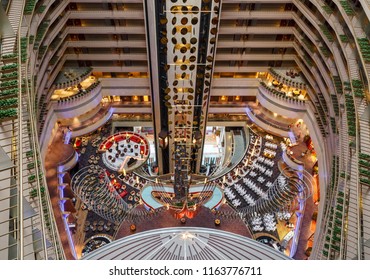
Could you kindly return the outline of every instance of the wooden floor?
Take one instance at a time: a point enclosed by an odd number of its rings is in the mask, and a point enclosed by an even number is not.
[[[77,258],[81,258],[82,252],[84,245],[85,239],[85,235],[86,235],[84,230],[85,226],[85,222],[87,217],[88,211],[80,209],[81,204],[82,204],[80,200],[76,203],[76,209],[78,209],[76,214],[78,218],[77,220],[76,231],[72,236],[75,247]]]
[[[312,216],[315,211],[318,211],[318,206],[314,202],[313,195],[306,200],[305,212],[303,217],[297,251],[294,257],[294,259],[300,260],[308,258],[305,254],[306,249],[310,244],[312,247],[311,240],[313,236],[315,227],[312,226],[312,223],[316,224],[312,220]],[[303,141],[303,135],[297,146],[292,147],[293,152],[296,157],[296,159],[304,163],[305,169],[308,173],[312,174],[313,168],[315,162],[313,158],[309,153],[301,157],[302,152],[306,152],[307,148]],[[315,185],[314,188],[318,188]]]
[[[46,154],[45,162],[46,178],[54,214],[61,240],[65,253],[67,259],[74,259],[72,252],[69,245],[68,236],[66,231],[65,226],[62,220],[62,214],[59,205],[58,181],[57,172],[57,167],[58,163],[68,158],[74,151],[73,147],[69,145],[64,144],[62,140],[64,135],[60,129],[56,134],[55,138],[53,139],[53,143],[48,150]]]

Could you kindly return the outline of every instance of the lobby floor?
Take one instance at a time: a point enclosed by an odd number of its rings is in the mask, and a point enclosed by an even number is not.
[[[136,233],[154,229],[170,227],[179,227],[183,226],[190,227],[200,227],[213,228],[231,232],[252,238],[252,235],[245,223],[238,217],[229,219],[225,217],[221,217],[221,224],[216,227],[215,222],[216,215],[208,209],[201,207],[192,219],[187,219],[185,223],[181,223],[180,219],[176,219],[174,214],[169,211],[163,211],[153,217],[137,221],[127,220],[120,225],[117,231],[107,233],[117,239],[119,239]],[[63,143],[63,133],[61,129],[55,137],[46,157],[46,167],[49,190],[52,200],[53,208],[58,225],[58,229],[66,252],[67,259],[74,259],[68,243],[68,236],[62,218],[62,214],[59,207],[59,202],[57,168],[58,163],[68,158],[74,151],[72,145],[67,145]],[[311,196],[306,202],[305,215],[303,221],[296,255],[293,257],[296,259],[306,259],[305,251],[312,237],[313,232],[312,221],[312,213],[318,209]],[[85,242],[93,233],[88,234],[83,231],[85,222],[92,219],[85,211],[80,211],[80,203],[78,199],[76,206],[77,211],[70,216],[76,218],[77,231],[72,235],[79,255],[80,254]],[[301,156],[301,152],[307,149],[302,139],[298,139],[298,144],[292,148],[294,156],[305,164],[307,171],[311,173],[314,163],[313,158],[309,155]],[[227,205],[222,205],[222,211],[229,212],[234,211]],[[129,226],[134,223],[136,226],[136,231],[132,232]],[[145,210],[143,206],[139,205],[133,211]],[[289,230],[283,224],[284,230]],[[85,161],[81,159],[80,165]],[[67,174],[66,180],[70,176]]]
[[[216,227],[215,222],[216,216],[207,208],[201,206],[200,208],[192,219],[187,218],[185,223],[183,223],[178,219],[176,219],[171,211],[163,211],[161,212],[150,220],[145,219],[134,223],[136,226],[136,232],[130,232],[130,226],[134,222],[126,220],[122,223],[116,234],[115,239],[119,239],[136,233],[155,229],[171,227],[202,227],[222,230],[245,236],[251,238],[251,234],[247,227],[240,218],[228,219],[224,218],[220,218],[221,224]],[[221,206],[221,211],[233,211],[227,204]],[[140,210],[146,209],[141,205],[135,209]]]

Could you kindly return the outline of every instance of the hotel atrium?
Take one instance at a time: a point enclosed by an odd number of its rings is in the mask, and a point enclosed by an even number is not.
[[[232,259],[361,260],[370,259],[370,111],[368,104],[370,76],[370,1],[365,0],[71,0],[1,0],[0,13],[0,260],[153,259],[197,260]]]

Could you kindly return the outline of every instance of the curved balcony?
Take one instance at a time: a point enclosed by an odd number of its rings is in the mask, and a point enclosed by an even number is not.
[[[65,71],[61,72],[57,78],[57,83],[52,86],[52,90],[68,88],[68,87],[72,87],[77,85],[86,79],[91,75],[93,69],[90,67],[79,73],[75,71],[72,68],[69,72]]]
[[[302,90],[306,90],[307,88],[307,84],[303,82],[302,78],[299,77],[301,76],[297,73],[293,73],[292,71],[288,70],[284,72],[284,70],[277,70],[270,68],[269,73],[272,77],[280,82],[292,87],[294,87]],[[296,80],[292,80],[296,78],[298,79]]]
[[[101,90],[101,85],[99,81],[94,83],[89,87],[84,90],[80,90],[78,94],[71,96],[65,97],[53,102],[54,111],[59,114],[63,114],[67,112],[74,111],[78,114],[78,111],[85,112],[84,108],[86,104],[90,110],[93,104],[98,105],[102,99]],[[71,116],[64,116],[65,119]]]
[[[69,157],[68,157],[64,160],[60,162],[59,161],[58,168],[58,172],[61,173],[67,171],[71,169],[75,166],[78,161],[79,157],[78,153],[72,148],[73,150]]]
[[[291,104],[296,105],[300,108],[304,107],[305,105],[306,100],[305,99],[301,99],[297,96],[299,96],[299,93],[294,96],[295,95],[290,96],[289,93],[283,92],[284,91],[279,91],[273,88],[269,87],[266,83],[262,82],[261,81],[259,89],[263,91],[262,92],[274,97],[281,101]]]
[[[99,86],[99,90],[100,88],[100,81],[99,81],[90,85],[88,88],[79,90],[77,94],[65,97],[60,98],[57,102],[59,103],[57,104],[62,104],[66,102],[70,101],[74,99],[78,99],[82,97],[86,96],[90,93],[96,88]]]
[[[290,167],[295,170],[302,171],[304,170],[304,166],[303,162],[300,161],[294,158],[291,153],[294,153],[288,149],[284,151],[282,156],[285,163]]]
[[[76,137],[88,134],[89,133],[96,130],[101,126],[105,124],[112,116],[113,112],[113,107],[107,107],[109,106],[105,107],[102,107],[99,111],[94,117],[82,124],[78,126],[74,127],[72,125],[72,128],[71,137],[75,138]]]
[[[293,132],[291,132],[288,124],[284,125],[272,119],[260,112],[253,111],[250,107],[247,107],[246,110],[248,116],[252,121],[254,123],[266,131],[273,134],[278,135],[289,138],[290,136]]]
[[[272,111],[290,118],[302,118],[304,114],[307,110],[307,105],[308,103],[304,100],[297,99],[286,96],[285,94],[272,89],[265,84],[266,83],[261,82],[257,96],[258,101],[260,102],[262,106]]]

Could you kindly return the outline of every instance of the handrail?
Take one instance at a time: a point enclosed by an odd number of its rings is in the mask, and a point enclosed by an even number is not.
[[[10,8],[11,2],[11,0],[8,0],[6,10],[5,8],[5,13],[8,14]]]
[[[41,191],[41,187],[39,179],[41,174],[40,173],[38,164],[35,164],[36,182],[37,188],[40,194],[38,197],[40,208],[40,216],[42,228],[43,232],[46,228],[45,224],[44,217],[44,211],[42,198]],[[38,153],[36,152],[37,150],[33,133],[32,134],[34,127],[35,123],[33,119],[34,117],[32,113],[31,115],[31,111],[30,108],[28,108],[30,120],[30,126],[31,134],[30,141],[34,151],[34,158],[37,158]],[[28,89],[28,82],[27,75],[25,75],[25,90],[27,98],[26,101],[28,107],[32,107],[30,105],[30,101]],[[48,259],[47,245],[46,238],[46,234],[42,234],[42,241],[45,255],[45,259]],[[22,105],[23,101],[23,96],[21,100],[20,98],[18,103]],[[22,142],[20,142],[20,147],[22,147]],[[22,133],[22,131],[20,131],[20,136]],[[26,68],[27,69],[27,63],[25,66]],[[21,168],[24,165],[20,165]],[[25,70],[26,74],[27,70]],[[22,130],[22,126],[20,126],[21,128]]]
[[[100,108],[98,112],[92,117],[94,117],[99,114],[99,112],[103,111],[103,115],[102,113],[101,118],[105,117],[108,114],[110,114],[110,111],[112,107],[112,106],[107,105],[109,106],[104,107],[104,106]],[[90,122],[89,122],[85,124],[81,125],[76,128],[74,128],[72,127],[73,130],[71,131],[78,131],[90,126],[94,123],[95,123],[100,120],[96,120],[98,121]]]
[[[77,77],[73,80],[69,80],[64,82],[54,84],[52,88],[55,90],[73,86],[78,84],[79,83],[80,83],[86,79],[91,75],[93,69],[90,67],[83,73],[82,73]]]
[[[18,252],[19,250],[18,257],[20,260],[24,260],[24,236],[23,205],[23,144],[23,138],[22,127],[23,119],[22,96],[22,87],[21,54],[21,36],[20,32],[22,24],[22,18],[18,24],[16,39],[16,41],[18,52],[18,107],[18,117],[17,121],[18,125],[18,155],[18,175],[17,182],[18,186],[17,191],[17,200],[18,208],[17,206],[18,214],[17,212],[19,227],[19,232],[18,239],[19,241]],[[24,0],[22,6],[22,11],[24,10],[25,4]]]
[[[220,162],[222,162],[224,163],[217,168],[208,176],[212,182],[213,181],[216,180],[222,177],[236,167],[243,159],[247,151],[248,150],[244,150],[244,154],[240,160],[239,162],[233,164],[235,165],[230,169],[228,169],[228,165],[233,163],[231,161],[231,160],[233,157],[235,152],[234,143],[234,135],[235,134],[231,133],[231,138],[232,138],[231,142],[232,146],[231,147],[232,149],[229,156],[227,160],[225,162],[225,153],[222,153],[222,156]],[[226,133],[225,136],[226,138]]]
[[[100,81],[97,81],[92,84],[87,88],[83,90],[81,90],[76,94],[66,97],[61,98],[58,100],[57,101],[58,104],[62,104],[72,100],[77,99],[83,98],[89,95],[89,93],[92,93],[94,89],[100,85]]]
[[[59,161],[57,165],[59,165],[57,166],[63,165],[67,163],[75,157],[76,152],[73,148],[73,151],[66,159]],[[69,144],[68,144],[68,146],[73,146]]]
[[[288,147],[283,153],[283,159],[287,165],[294,169],[301,170],[303,170],[304,169],[303,162],[300,161],[293,157],[288,151],[290,152],[290,150]]]
[[[271,68],[268,70],[270,75],[272,76],[280,82],[284,83],[287,85],[295,87],[300,89],[305,90],[307,89],[307,84],[306,84],[302,82],[296,82],[288,78],[280,77],[282,76],[278,73],[272,68]]]
[[[40,207],[40,217],[42,230],[45,234],[42,234],[42,241],[45,261],[49,259],[48,254],[48,249],[45,231],[49,230],[49,236],[52,240],[54,252],[58,259],[65,259],[65,255],[60,246],[61,242],[59,233],[56,229],[55,221],[49,194],[45,175],[46,173],[43,164],[35,164],[36,181],[36,185],[39,193],[38,200]],[[36,119],[35,109],[32,101],[35,97],[33,81],[31,78],[31,85],[29,85],[28,77],[29,72],[28,68],[29,60],[28,54],[26,60],[24,63],[24,76],[22,76],[21,65],[22,67],[21,54],[21,48],[18,48],[19,72],[19,105],[21,109],[24,101],[25,101],[27,106],[30,128],[29,127],[30,136],[30,140],[34,153],[34,157],[36,161],[42,162],[39,141],[37,134]],[[18,35],[18,43],[20,47],[21,35],[22,18],[20,21],[20,25]],[[50,224],[50,228],[46,227],[45,215],[49,215]],[[25,95],[23,98],[22,94],[21,85],[22,79],[24,80]],[[22,122],[19,123],[19,134],[22,135]],[[44,186],[44,194],[41,196],[41,190],[43,184]],[[29,25],[27,28],[27,34],[29,31]],[[22,141],[20,141],[20,147],[22,147]],[[42,181],[42,185],[40,182],[40,177]]]
[[[254,116],[262,122],[269,126],[273,127],[277,129],[279,129],[283,131],[288,132],[292,130],[287,126],[287,127],[280,126],[277,124],[271,122],[267,123],[265,119],[260,117],[258,113],[257,115],[250,107],[247,107],[247,112],[250,111],[253,116]]]
[[[362,258],[362,242],[361,238],[362,230],[361,224],[362,206],[361,208],[362,193],[360,189],[360,185],[359,180],[355,181],[354,186],[356,193],[356,202],[357,206],[356,208],[357,228],[357,258],[360,259]],[[358,158],[356,153],[360,151],[360,137],[358,115],[358,109],[356,104],[354,107],[355,111],[356,125],[355,123],[356,131],[356,143],[355,148],[354,159],[357,163]],[[351,21],[345,12],[341,12],[343,9],[338,1],[334,1],[343,17],[353,36],[356,38],[355,29],[351,30],[352,24],[349,24]],[[340,155],[346,159],[344,165],[343,169],[347,171],[353,168],[357,168],[358,170],[358,165],[352,167],[347,163],[349,158],[348,151],[346,152],[348,153]],[[351,59],[345,50],[343,53],[345,60],[350,61]],[[333,28],[336,33],[338,33],[335,23],[329,20],[329,22]],[[351,76],[351,67],[348,65],[347,69],[345,69],[350,75],[352,79],[357,77]],[[343,50],[353,48],[346,48],[342,46],[341,41],[339,41],[340,45]],[[346,187],[351,184],[346,181],[344,183]],[[360,54],[360,60],[363,60],[362,54]],[[358,48],[358,43],[355,39],[355,43]],[[336,15],[335,17],[331,17],[332,19],[336,19]],[[344,128],[345,131],[342,133],[348,133]],[[355,61],[357,66],[357,60],[355,60]],[[343,248],[341,248],[341,255]],[[323,38],[325,39],[325,35]],[[346,115],[343,116],[346,117]]]
[[[238,168],[238,165],[247,157],[248,149],[246,149],[245,148],[244,153],[240,160],[230,169],[225,171],[225,168],[220,167],[222,168],[216,170],[216,171],[221,170],[219,173],[214,172],[207,177],[209,177],[211,181],[219,180],[220,179],[228,173]],[[252,131],[252,133],[256,134],[250,127],[247,127],[242,131],[246,131],[243,133],[246,134],[248,130],[248,140],[249,142],[250,136],[250,131]],[[256,140],[253,147],[252,153],[254,153],[255,145],[258,143],[256,142],[260,139],[256,139]],[[250,145],[251,143],[247,144]],[[247,139],[245,140],[246,142],[247,140]],[[249,160],[248,158],[247,162]]]
[[[361,225],[362,207],[361,205],[362,201],[362,193],[360,183],[357,179],[355,183],[353,183],[355,187],[357,202],[356,200],[357,208],[356,206],[357,230],[357,258],[360,259],[362,258],[363,250],[363,246],[361,237],[363,230]],[[356,143],[355,148],[355,152],[353,156],[357,166],[349,166],[348,162],[349,157],[348,150],[346,155],[344,155],[346,159],[345,161],[345,170],[356,168],[358,169],[358,157],[357,155],[360,150],[360,137],[358,113],[358,106],[354,101],[355,121],[355,125],[356,129],[355,140]],[[341,45],[343,45],[339,40],[344,57],[348,64],[347,67],[346,72],[348,72],[351,80],[359,78],[352,75],[351,66],[348,62],[353,59],[357,66],[358,60],[351,58],[351,57],[346,48]],[[334,1],[340,11],[342,8],[338,1]],[[346,187],[351,184],[346,181],[344,183]],[[361,61],[363,58],[361,53],[359,53],[360,57]],[[357,39],[355,40],[356,47],[358,45]],[[342,16],[346,20],[348,16]],[[335,25],[332,26],[336,32]],[[355,34],[351,31],[355,38],[356,38]],[[349,28],[353,25],[348,24]],[[348,112],[343,116],[346,117]],[[355,97],[351,94],[355,101]],[[340,252],[342,254],[342,247]],[[343,15],[346,13],[340,13]],[[343,132],[347,134],[347,131]],[[351,50],[353,48],[348,48]]]
[[[290,97],[285,94],[285,92],[282,92],[274,89],[268,86],[265,82],[262,81],[261,80],[259,89],[261,89],[261,85],[263,90],[264,88],[264,92],[266,92],[281,100],[283,100],[289,103],[292,103],[297,105],[304,106],[306,102],[306,100],[302,100],[295,97]]]
[[[40,191],[41,185],[39,179],[41,174],[43,174],[42,179],[42,183],[45,187],[45,192],[44,196],[47,204],[47,208],[50,218],[51,232],[48,233],[53,240],[54,246],[56,253],[62,254],[62,259],[65,259],[64,251],[59,249],[61,244],[59,232],[56,229],[55,221],[50,201],[46,178],[45,176],[46,172],[42,163],[39,168],[36,164],[35,168],[37,180],[36,181]],[[40,157],[41,153],[40,149],[39,140],[36,133],[37,130],[36,125],[37,122],[35,118],[34,109],[31,100],[31,96],[34,96],[33,89],[33,82],[31,79],[31,87],[28,86],[28,80],[26,77],[25,82],[26,80],[27,103],[29,111],[30,123],[31,135],[33,148],[35,152],[35,155],[38,155],[40,162],[42,161]],[[42,216],[41,214],[42,225],[44,230],[47,228],[45,224],[44,217],[44,210],[42,206],[41,207]],[[28,59],[27,57],[26,68],[25,72],[28,73]],[[40,205],[44,204],[40,195],[39,200]],[[46,246],[46,235],[44,235],[45,242],[44,246]],[[44,247],[46,254],[47,252],[46,247]],[[31,88],[31,90],[28,89]]]

